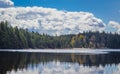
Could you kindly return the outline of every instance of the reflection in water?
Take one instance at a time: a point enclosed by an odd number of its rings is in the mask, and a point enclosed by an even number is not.
[[[41,63],[36,66],[33,66],[29,65],[27,69],[18,69],[17,71],[11,70],[13,71],[8,71],[7,74],[120,74],[120,67],[119,69],[120,65],[120,64],[116,65],[114,64],[110,65],[110,64],[103,66],[105,67],[101,66],[97,67],[93,66],[92,67],[80,65],[76,63],[66,63],[54,62],[50,62],[45,64]]]
[[[0,52],[0,74],[120,74],[120,59],[119,57],[120,53],[116,52],[108,54],[100,54],[96,55],[84,54],[86,55],[80,54],[59,54],[51,53],[53,54],[47,53],[28,53],[6,52]]]

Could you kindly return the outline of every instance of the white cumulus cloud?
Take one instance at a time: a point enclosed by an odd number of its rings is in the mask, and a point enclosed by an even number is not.
[[[95,17],[92,13],[86,12],[74,12],[58,10],[53,8],[34,7],[13,7],[9,8],[0,8],[0,21],[6,20],[11,23],[12,26],[17,26],[21,28],[28,28],[30,30],[38,31],[40,33],[46,33],[52,35],[58,34],[56,35],[65,34],[72,34],[81,32],[86,31],[99,31],[103,30],[103,29],[105,25],[101,19]]]
[[[115,21],[109,21],[109,22],[105,28],[105,30],[109,32],[116,33],[120,34],[120,23],[119,23]]]
[[[14,6],[14,2],[13,2],[10,0],[0,0],[0,8],[1,8],[13,7]]]
[[[115,28],[120,29],[120,23],[114,21],[110,21],[109,24],[110,25],[114,27],[112,28]]]

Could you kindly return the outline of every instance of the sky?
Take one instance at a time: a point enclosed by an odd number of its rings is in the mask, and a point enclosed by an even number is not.
[[[71,34],[76,34],[80,32],[89,31],[98,31],[102,32],[102,31],[115,33],[115,32],[120,34],[120,0],[0,0],[0,21],[4,21],[7,20],[13,27],[17,26],[19,28],[26,28],[30,30],[31,31],[36,31],[40,33],[44,33],[52,35]]]
[[[120,0],[11,0],[13,1],[15,6],[25,6],[23,7],[30,6],[39,6],[51,8],[55,8],[59,10],[74,11],[79,11],[77,12],[82,11],[89,12],[93,13],[96,17],[103,19],[104,22],[107,23],[109,23],[107,22],[111,20],[115,21],[120,22],[120,17],[119,19],[120,15]]]

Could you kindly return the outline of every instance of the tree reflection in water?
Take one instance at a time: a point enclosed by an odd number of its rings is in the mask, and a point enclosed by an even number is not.
[[[119,55],[120,53],[114,52],[115,53],[105,54],[92,55],[88,54],[85,55],[81,54],[59,54],[41,53],[20,53],[4,52],[0,52],[0,74],[95,74],[120,74],[120,60]]]

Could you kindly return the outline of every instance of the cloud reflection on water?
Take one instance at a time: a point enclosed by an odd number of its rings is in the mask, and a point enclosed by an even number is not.
[[[31,65],[31,64],[26,68],[28,69],[17,69],[17,71],[13,70],[11,71],[7,71],[7,74],[120,74],[120,64],[116,65],[117,64],[108,64],[104,66],[100,65],[98,67],[92,66],[86,66],[80,65],[77,63],[71,63],[63,62],[55,61],[51,61],[53,62],[44,63],[46,64],[40,63],[36,65]]]

